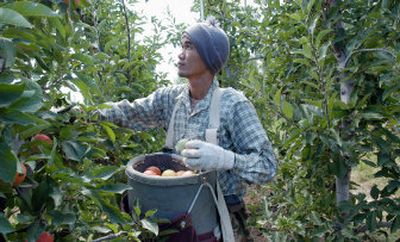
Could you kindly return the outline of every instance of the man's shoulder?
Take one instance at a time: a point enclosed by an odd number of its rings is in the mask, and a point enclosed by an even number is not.
[[[224,100],[228,102],[233,104],[237,102],[241,102],[246,101],[248,100],[244,93],[241,91],[239,91],[231,87],[226,87],[228,88],[223,88],[223,94],[222,98],[223,102]]]
[[[187,85],[183,84],[179,84],[177,85],[173,85],[169,86],[161,87],[156,90],[156,92],[163,94],[165,94],[172,95],[176,97],[177,96],[184,91]]]

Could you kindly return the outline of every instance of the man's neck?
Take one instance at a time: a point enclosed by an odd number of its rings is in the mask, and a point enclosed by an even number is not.
[[[189,87],[190,93],[192,98],[197,100],[201,100],[206,96],[209,89],[212,84],[214,77],[213,75],[206,75],[199,78],[191,79],[189,79]]]

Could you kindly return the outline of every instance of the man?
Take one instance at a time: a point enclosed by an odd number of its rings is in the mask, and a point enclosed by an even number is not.
[[[188,139],[181,154],[185,157],[187,165],[194,169],[217,170],[219,182],[229,209],[237,240],[241,236],[245,236],[243,197],[245,193],[245,183],[264,183],[268,181],[275,175],[276,167],[276,161],[271,145],[252,105],[244,95],[231,88],[225,89],[222,94],[219,108],[220,122],[217,134],[218,144],[206,142],[209,122],[211,101],[214,90],[218,88],[218,81],[214,78],[227,61],[229,53],[229,41],[224,31],[212,19],[205,23],[195,24],[184,31],[181,41],[182,50],[178,57],[178,75],[188,79],[188,84],[159,89],[147,97],[130,102],[126,100],[112,104],[112,108],[100,112],[102,117],[119,125],[137,130],[141,130],[158,127],[162,127],[167,130],[169,126],[169,141],[174,146],[180,140],[184,138]]]

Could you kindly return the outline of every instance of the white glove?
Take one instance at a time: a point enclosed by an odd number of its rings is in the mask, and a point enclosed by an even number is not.
[[[192,140],[187,142],[186,142],[185,146],[181,153],[184,158],[185,163],[194,169],[201,170],[215,170],[224,169],[222,170],[232,169],[234,165],[235,156],[232,151],[226,150],[219,146],[213,144],[198,140]]]

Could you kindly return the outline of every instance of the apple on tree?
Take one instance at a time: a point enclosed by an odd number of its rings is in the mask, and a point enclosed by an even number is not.
[[[54,242],[54,236],[48,232],[45,231],[41,233],[36,241],[37,242]]]
[[[48,136],[44,134],[39,134],[41,133],[37,134],[34,136],[33,136],[32,140],[37,141],[42,141],[50,145],[52,145],[52,143],[53,143],[51,138]]]
[[[13,183],[13,187],[16,187],[20,185],[24,181],[26,177],[27,171],[25,164],[21,162],[20,165],[21,165],[22,173],[16,172],[15,178]]]

